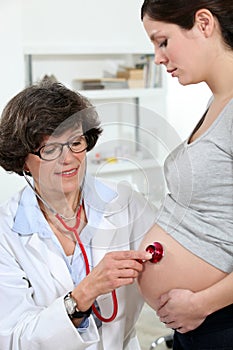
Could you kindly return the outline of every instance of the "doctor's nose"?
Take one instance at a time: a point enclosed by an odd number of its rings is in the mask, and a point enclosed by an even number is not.
[[[58,159],[59,162],[62,163],[68,163],[74,159],[75,158],[79,158],[81,154],[75,153],[67,146],[68,147],[64,147]]]

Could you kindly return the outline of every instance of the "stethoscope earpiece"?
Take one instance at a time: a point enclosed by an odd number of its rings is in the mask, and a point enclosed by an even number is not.
[[[146,251],[152,254],[152,258],[149,261],[152,263],[157,263],[161,260],[164,255],[164,250],[162,244],[158,242],[153,242],[153,243],[147,246]]]

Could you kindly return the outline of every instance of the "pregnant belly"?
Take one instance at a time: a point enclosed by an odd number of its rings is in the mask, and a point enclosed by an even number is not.
[[[189,251],[181,245],[158,225],[154,225],[144,238],[140,246],[139,250],[145,250],[147,246],[153,242],[158,241],[163,245],[164,251],[164,257],[156,264],[149,262],[143,264],[144,268],[138,279],[138,283],[139,289],[145,300],[155,311],[157,307],[157,300],[160,296],[162,294],[174,288],[182,288],[197,291],[204,289],[222,279],[226,274],[206,262]]]

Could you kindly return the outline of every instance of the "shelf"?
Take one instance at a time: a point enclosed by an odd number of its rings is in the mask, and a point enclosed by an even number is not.
[[[111,99],[121,99],[147,97],[151,97],[155,98],[156,96],[162,94],[164,89],[160,88],[141,88],[139,89],[114,89],[92,90],[79,90],[78,92],[87,97],[88,98],[96,100]]]
[[[59,46],[54,45],[50,47],[44,46],[24,46],[26,70],[26,83],[29,85],[38,80],[46,74],[49,75],[53,74],[57,79],[73,89],[79,87],[74,83],[77,76],[79,80],[86,79],[90,79],[90,77],[101,77],[107,72],[112,75],[116,74],[117,67],[124,66],[133,66],[140,62],[145,65],[145,84],[146,88],[128,88],[112,89],[90,90],[76,90],[91,99],[99,100],[110,99],[128,99],[144,97],[150,97],[154,98],[157,90],[159,98],[161,97],[162,83],[161,74],[153,68],[154,66],[151,52],[134,50],[129,47],[125,47],[121,45],[117,46],[102,46],[94,48],[91,46]],[[141,59],[147,54],[147,60]]]
[[[85,44],[76,46],[72,45],[42,45],[37,45],[29,44],[24,46],[23,50],[25,55],[93,55],[107,55],[138,54],[153,54],[151,47],[147,49],[143,48],[135,48],[135,46],[113,45],[115,46],[95,45],[96,44],[86,46]]]

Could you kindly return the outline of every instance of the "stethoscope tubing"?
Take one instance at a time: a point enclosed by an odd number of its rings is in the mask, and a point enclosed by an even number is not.
[[[78,233],[77,229],[79,225],[79,211],[77,214],[76,224],[72,227],[66,224],[63,219],[62,219],[58,213],[55,215],[56,217],[66,229],[74,233],[78,243],[84,259],[86,274],[87,276],[90,272],[89,263],[86,251]],[[110,293],[112,294],[113,306],[113,311],[112,315],[108,318],[103,317],[98,311],[94,304],[92,305],[92,309],[94,313],[101,321],[106,323],[114,320],[117,314],[118,310],[118,304],[117,300],[116,291],[114,290]],[[82,206],[81,204],[79,210],[81,210]]]

